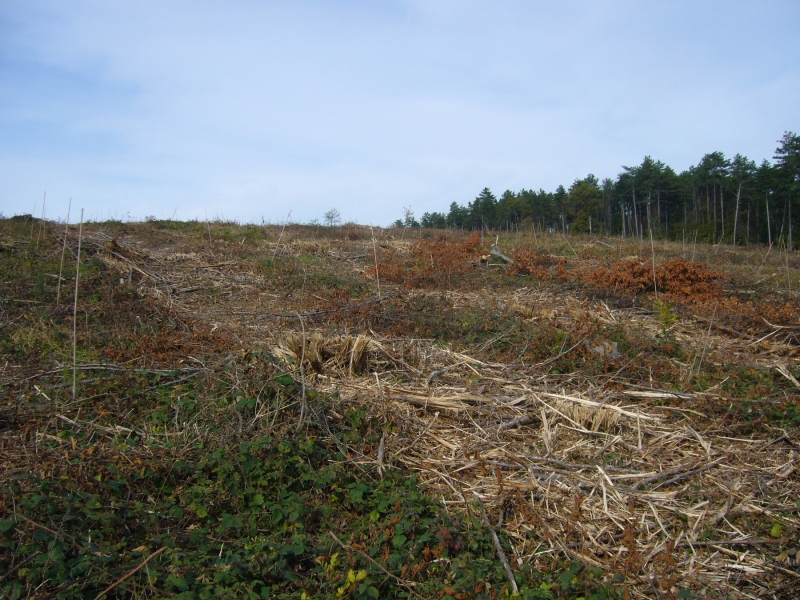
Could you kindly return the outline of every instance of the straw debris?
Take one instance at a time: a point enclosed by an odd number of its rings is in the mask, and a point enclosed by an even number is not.
[[[773,303],[782,323],[759,322],[739,303],[724,301],[723,275],[680,258],[657,269],[659,287],[689,303],[672,309],[677,318],[667,326],[641,299],[653,282],[652,262],[622,257],[622,248],[600,268],[598,260],[548,254],[525,247],[513,254],[516,276],[529,278],[499,284],[500,273],[474,267],[482,251],[477,234],[464,239],[380,240],[383,298],[370,297],[369,276],[378,252],[368,237],[353,236],[303,242],[298,235],[249,242],[256,258],[245,252],[246,242],[215,242],[187,253],[178,234],[143,241],[115,239],[96,231],[85,235],[104,263],[141,296],[150,298],[174,320],[187,317],[222,332],[247,353],[262,347],[306,385],[330,396],[330,420],[356,406],[382,428],[379,448],[352,441],[342,448],[343,459],[377,478],[394,469],[413,474],[454,513],[479,514],[507,547],[497,541],[498,555],[509,573],[524,563],[546,571],[558,560],[579,561],[622,579],[627,597],[674,597],[684,587],[703,597],[715,590],[730,598],[787,597],[800,586],[800,483],[798,430],[767,425],[762,412],[797,401],[797,314],[791,301]],[[728,365],[768,372],[749,392],[732,387]],[[597,295],[574,293],[562,285],[573,281],[595,282]],[[417,335],[423,321],[439,325],[449,338]],[[753,406],[751,413],[736,412],[733,395],[738,394]],[[239,433],[269,420],[257,412],[250,424],[240,421]],[[335,268],[315,267],[304,255],[331,262]],[[591,277],[579,270],[597,268]],[[491,327],[511,323],[496,333]]]

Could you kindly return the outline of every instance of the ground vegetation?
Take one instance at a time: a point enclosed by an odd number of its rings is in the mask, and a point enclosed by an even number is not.
[[[749,247],[531,230],[490,235],[409,227],[378,230],[353,225],[286,226],[164,221],[84,223],[78,254],[78,227],[23,217],[0,219],[0,596],[11,598],[520,598],[794,598],[800,581],[800,482],[796,465],[800,434],[800,258],[778,246]]]

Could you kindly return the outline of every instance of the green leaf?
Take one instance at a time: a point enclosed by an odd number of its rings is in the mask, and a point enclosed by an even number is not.
[[[399,535],[395,535],[392,539],[392,543],[395,548],[400,548],[407,540],[406,536],[401,534],[397,534]]]
[[[287,375],[283,375],[285,376],[280,376],[275,379],[276,383],[277,383],[282,386],[289,386],[296,382],[294,380],[291,376]]]
[[[255,505],[260,506],[264,504],[264,499],[263,495],[264,494],[258,493],[253,496],[252,503]]]
[[[195,511],[198,517],[202,518],[207,516],[208,514],[207,509],[203,506],[196,506]]]
[[[777,523],[774,523],[770,531],[770,535],[775,538],[781,537],[781,533],[782,529],[780,522],[775,522]]]

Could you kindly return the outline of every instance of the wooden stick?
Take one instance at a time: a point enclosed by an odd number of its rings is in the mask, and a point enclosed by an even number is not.
[[[767,443],[760,448],[760,450],[763,450],[770,446],[785,440],[789,445],[793,447],[797,447],[797,445],[788,437],[789,436],[785,434]]]
[[[300,370],[302,391],[301,392],[301,407],[299,421],[296,430],[299,430],[302,426],[305,415],[306,403],[306,393],[305,370],[304,363],[305,357],[306,335],[303,320],[299,313],[295,312],[296,315],[300,322],[302,331],[302,345],[300,361]]]
[[[36,527],[46,531],[52,534],[57,538],[65,539],[76,548],[80,550],[84,550],[73,538],[62,531],[58,532],[47,527],[17,512],[12,512],[11,514],[27,522]],[[99,557],[102,555],[98,552],[86,550],[89,553]]]
[[[693,469],[697,464],[696,460],[691,462],[679,465],[650,477],[648,477],[634,484],[632,488],[637,488],[641,486],[656,482],[663,478],[672,476],[688,469]]]
[[[68,213],[65,226],[65,231],[62,249],[57,287],[57,297],[56,304],[59,305],[60,295],[60,291],[63,269],[63,265],[66,246],[68,233],[69,221],[70,214],[71,210],[71,199],[70,197],[68,208]]]
[[[13,567],[8,570],[0,579],[0,584],[4,581],[19,569],[41,554],[42,552],[38,551],[33,554]]]
[[[284,221],[278,240],[277,240],[274,252],[273,253],[272,260],[273,262],[275,258],[286,226],[286,221]],[[290,217],[292,210],[290,210],[287,216],[287,221]]]
[[[656,273],[655,258],[654,242],[653,238],[652,227],[649,232],[650,236],[652,256],[652,264],[653,278],[654,286],[655,298],[658,299],[658,293]]]
[[[518,425],[523,425],[529,423],[534,420],[534,417],[530,415],[523,415],[515,418],[510,421],[503,423],[500,425],[499,429],[502,430],[514,427]]]
[[[768,325],[773,328],[777,330],[788,329],[800,329],[800,326],[777,325],[773,324],[767,320],[762,316],[762,320]]]
[[[500,541],[493,526],[491,524],[484,506],[479,497],[475,494],[475,498],[478,502],[482,513],[483,519],[491,534],[497,553],[511,584],[514,594],[519,594],[519,590],[509,563],[506,557]]]
[[[630,411],[618,406],[610,404],[598,402],[574,396],[570,396],[563,394],[558,394],[547,392],[538,392],[539,395],[557,399],[565,400],[599,409],[604,409],[620,413],[620,414],[630,418],[659,422],[661,418],[650,415]]]
[[[46,232],[44,218],[45,220],[46,202],[46,192],[45,190],[44,195],[42,209],[42,213],[39,234],[38,232],[37,239],[37,247],[42,236],[43,232]],[[787,256],[788,258],[788,253]]]
[[[375,264],[377,285],[378,299],[381,300],[381,293],[379,273],[379,264],[377,255],[376,242],[373,229],[370,226],[372,237],[373,251]]]
[[[729,457],[721,457],[713,462],[696,469],[684,472],[670,479],[659,484],[653,488],[653,492],[660,487],[669,485],[692,475],[705,471],[714,467],[728,458]]]
[[[787,287],[790,293],[792,292],[790,276],[789,255],[789,247],[787,246],[785,250],[786,259],[785,266],[786,264],[787,283]],[[790,225],[791,228],[791,222]]]
[[[562,232],[562,236],[568,245],[575,255],[577,258],[578,256],[578,254],[573,247],[564,234]]]
[[[766,260],[770,253],[773,245],[771,242],[766,253],[764,258],[756,273],[757,277],[760,273],[764,265]]]
[[[718,304],[717,302],[714,307],[711,320],[709,322],[709,326],[705,342],[696,371],[696,374],[699,375],[705,355],[707,349],[710,344],[710,334],[713,323],[715,317]]]
[[[166,550],[168,546],[163,546],[162,548],[152,553],[141,563],[137,567],[130,571],[114,583],[108,587],[95,597],[97,600],[119,585],[144,567],[153,558]]]
[[[82,208],[79,227],[79,234],[77,255],[76,264],[75,289],[74,293],[73,316],[73,370],[72,393],[72,400],[75,401],[76,391],[76,375],[77,371],[76,352],[77,309],[78,291],[79,281],[80,259],[82,232],[82,224],[84,212]]]
[[[540,368],[546,366],[555,362],[573,350],[580,345],[583,341],[587,339],[588,335],[582,338],[567,350],[561,352],[556,356],[537,364],[531,366],[529,371],[533,369]]]

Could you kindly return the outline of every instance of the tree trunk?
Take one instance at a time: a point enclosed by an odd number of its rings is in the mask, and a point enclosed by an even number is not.
[[[661,214],[660,199],[660,188],[657,192],[657,219],[658,229],[661,229],[662,218]]]
[[[745,246],[749,246],[750,226],[750,219],[751,207],[750,202],[748,202],[747,209],[747,223],[746,242]]]
[[[768,192],[765,193],[766,211],[767,221],[768,237],[768,241],[770,248],[772,245],[771,229],[770,214],[768,196]]]
[[[515,264],[514,260],[495,249],[492,249],[490,252],[491,255],[501,259],[502,260],[509,264],[513,265]]]
[[[684,227],[685,227],[687,223],[687,210],[685,196],[683,200],[684,216],[684,223],[683,221]]]
[[[713,190],[713,227],[714,225],[712,243],[716,243],[717,223],[717,216],[716,193],[716,186],[714,183]]]
[[[736,239],[738,219],[740,198],[741,198],[742,182],[740,181],[738,188],[735,207],[735,215],[733,233],[733,245],[736,246]]]

